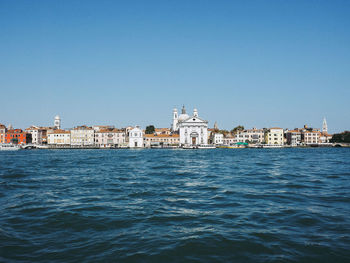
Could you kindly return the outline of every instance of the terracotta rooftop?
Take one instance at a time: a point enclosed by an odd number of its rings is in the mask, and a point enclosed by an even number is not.
[[[47,133],[52,134],[67,134],[71,132],[69,131],[59,129],[56,129],[58,130],[54,130]]]
[[[119,133],[124,132],[124,131],[120,129],[115,128],[113,129],[102,129],[96,132],[97,133]]]
[[[145,134],[144,137],[151,138],[178,138],[179,136],[179,134],[174,134],[170,135],[166,134],[161,134],[157,135],[153,134]]]

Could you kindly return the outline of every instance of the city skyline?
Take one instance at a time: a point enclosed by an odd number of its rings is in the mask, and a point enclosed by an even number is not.
[[[103,126],[107,126],[119,128],[133,127],[138,126],[143,129],[144,129],[148,126],[152,125],[156,128],[167,128],[171,130],[173,125],[172,123],[167,126],[160,126],[154,123],[150,122],[146,125],[142,125],[135,123],[131,122],[125,125],[117,125],[114,123],[89,123],[91,122],[85,123],[77,123],[71,126],[66,126],[62,125],[62,119],[60,115],[57,115],[53,118],[52,118],[50,123],[46,123],[42,125],[33,123],[25,127],[17,127],[11,123],[8,124],[0,122],[0,124],[7,126],[7,129],[10,125],[14,129],[24,129],[35,126],[36,127],[53,127],[57,126],[57,118],[59,119],[59,123],[60,129],[67,130],[77,127],[86,125],[88,127],[99,126],[99,125]],[[250,129],[255,128],[259,129],[266,128],[270,128],[274,125],[268,127],[259,127],[255,126],[249,127],[245,126],[242,124],[238,124],[230,128],[224,128],[220,127],[220,124],[216,121],[212,122],[208,121],[208,128],[215,128],[216,124],[220,130],[225,130],[229,131],[238,126],[244,126],[245,129]],[[325,116],[322,120],[322,125],[318,126],[309,125],[307,122],[302,125],[293,127],[279,127],[284,129],[291,130],[298,128],[301,128],[305,126],[321,130],[326,126],[326,130],[328,130],[328,125]],[[192,111],[185,110],[189,116],[193,116]],[[182,111],[175,107],[174,109],[178,110],[179,115]],[[198,109],[194,107],[194,111],[195,109],[198,115]],[[185,108],[184,104],[181,108]]]
[[[63,118],[63,127],[70,128],[78,125],[109,124],[121,127],[130,125],[170,127],[172,109],[184,105],[189,109],[198,108],[201,115],[206,117],[211,128],[217,120],[219,128],[228,130],[238,125],[243,125],[247,128],[277,126],[291,129],[305,125],[321,129],[323,117],[327,119],[330,134],[350,129],[349,111],[350,81],[350,3],[346,1],[321,2],[311,1],[284,2],[280,1],[265,2],[261,1],[240,2],[222,1],[219,6],[215,1],[182,1],[172,2],[154,1],[126,3],[114,1],[63,1],[9,2],[1,1],[0,6],[0,31],[2,38],[0,42],[0,82],[2,101],[1,124],[24,128],[34,125],[44,126],[51,123],[54,116],[58,114]]]

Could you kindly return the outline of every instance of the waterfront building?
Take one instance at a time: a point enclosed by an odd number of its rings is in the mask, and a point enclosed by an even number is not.
[[[95,125],[91,127],[93,128],[95,132],[102,130],[111,130],[115,128],[115,126],[111,125]]]
[[[52,130],[47,133],[47,144],[52,145],[70,145],[71,143],[71,132],[69,131],[58,129],[54,130]]]
[[[28,133],[27,133],[20,129],[10,129],[12,130],[7,130],[7,132],[5,134],[5,141],[4,143],[23,144],[31,143],[31,135]]]
[[[181,115],[178,118],[178,123],[177,125],[180,137],[180,145],[191,145],[208,144],[208,121],[202,119],[198,117],[198,112],[195,108],[191,117],[185,113],[187,112],[183,106]]]
[[[125,144],[125,134],[124,130],[113,128],[115,129],[99,129],[97,132],[96,130],[94,135],[95,137],[94,142],[95,140],[95,146],[102,148],[111,147],[118,147]]]
[[[269,128],[265,133],[265,140],[266,144],[284,145],[284,132],[282,128],[274,127],[273,128]]]
[[[223,144],[224,136],[222,133],[212,133],[212,143],[216,145],[221,145]]]
[[[136,126],[136,127],[130,130],[129,133],[129,137],[128,135],[129,140],[129,144],[128,144],[130,148],[140,148],[144,147],[143,137],[143,133],[139,126]]]
[[[145,147],[158,146],[178,146],[180,142],[179,136],[180,135],[175,133],[173,134],[145,134],[144,137],[144,145]]]
[[[319,143],[330,143],[331,138],[332,140],[332,135],[327,133],[322,133],[320,134]]]
[[[38,140],[40,140],[39,136],[40,138],[41,136],[41,144],[47,144],[47,135],[50,131],[51,132],[57,128],[53,127],[38,127],[41,133],[40,136],[38,133]]]
[[[38,145],[42,144],[43,140],[43,131],[40,127],[34,126],[32,126],[28,128],[27,127],[26,132],[31,134],[32,142],[32,144],[36,144]]]
[[[74,146],[90,146],[94,145],[94,130],[90,127],[83,125],[84,126],[79,126],[75,128],[70,131],[71,135],[71,145]]]
[[[240,131],[237,132],[236,137],[236,141],[239,142],[243,142],[255,144],[259,143],[263,143],[265,139],[264,134],[264,130],[262,129],[253,128],[251,129],[247,129]]]
[[[287,144],[293,146],[297,146],[302,144],[302,132],[300,130],[296,129],[292,130],[290,130],[286,131],[286,138]]]
[[[237,139],[235,135],[233,135],[230,133],[226,135],[225,135],[223,139],[223,144],[226,145],[231,145],[237,143]]]
[[[5,125],[1,124],[0,125],[0,143],[5,143],[5,138],[6,132],[7,130]]]
[[[320,134],[322,134],[318,131],[313,131],[305,130],[302,134],[302,138],[305,144],[318,144],[320,141]]]
[[[167,135],[170,135],[171,133],[171,129],[167,128],[155,128],[154,134],[159,135],[163,134]]]
[[[55,115],[54,124],[54,128],[57,129],[61,129],[61,120],[59,115],[57,115],[56,117]]]

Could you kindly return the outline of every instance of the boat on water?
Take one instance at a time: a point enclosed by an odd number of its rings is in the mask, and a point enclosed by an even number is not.
[[[199,145],[185,145],[181,148],[186,149],[213,149],[217,148],[213,145],[208,145],[203,144]]]
[[[285,145],[277,144],[263,144],[259,145],[260,147],[261,148],[283,148],[284,146]]]
[[[13,144],[0,144],[0,151],[13,151],[18,150],[21,148],[17,145]]]

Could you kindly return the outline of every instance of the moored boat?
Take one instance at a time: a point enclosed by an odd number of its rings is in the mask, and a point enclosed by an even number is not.
[[[0,144],[0,150],[3,151],[13,151],[18,150],[21,148],[17,145],[13,144]]]

